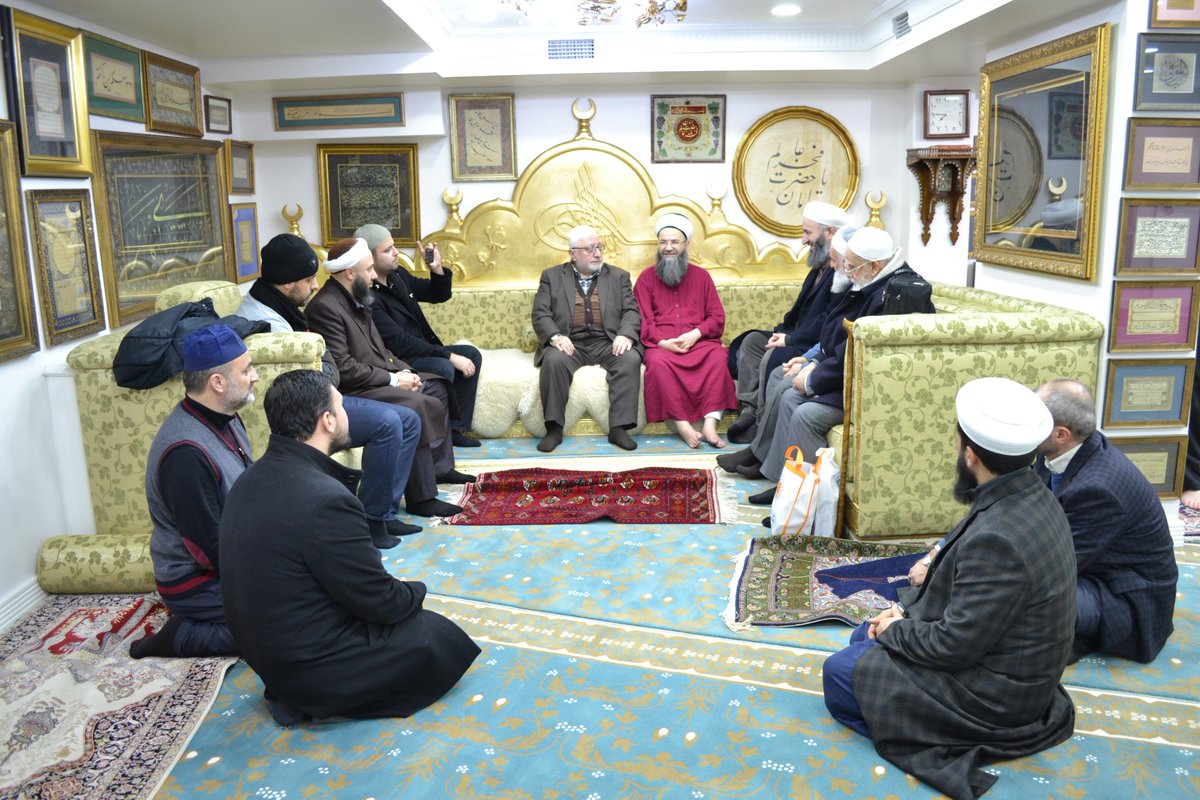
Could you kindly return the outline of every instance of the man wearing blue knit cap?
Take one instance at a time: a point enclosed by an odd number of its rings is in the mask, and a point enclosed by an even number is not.
[[[252,461],[250,441],[237,411],[254,401],[253,386],[259,379],[246,346],[230,327],[218,323],[196,330],[182,340],[185,397],[165,420],[150,448],[144,485],[153,526],[150,545],[157,589],[172,616],[159,632],[134,642],[129,649],[133,658],[221,655],[241,655],[225,621],[218,574],[218,528],[225,497],[236,479]]]

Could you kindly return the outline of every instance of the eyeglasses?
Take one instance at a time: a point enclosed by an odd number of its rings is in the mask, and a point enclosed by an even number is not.
[[[605,248],[603,242],[588,246],[583,246],[571,247],[568,249],[575,251],[579,251],[591,253],[603,253]]]
[[[851,266],[849,261],[844,261],[844,272],[848,275],[851,273],[856,272],[869,264],[869,261],[860,261],[856,266]]]

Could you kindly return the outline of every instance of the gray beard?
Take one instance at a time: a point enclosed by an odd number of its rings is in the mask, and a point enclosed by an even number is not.
[[[853,286],[853,281],[849,277],[844,274],[836,271],[833,277],[830,291],[833,294],[839,294],[844,293]]]
[[[819,268],[824,266],[829,262],[831,244],[822,231],[815,241],[811,244],[807,258],[807,265],[811,268]]]
[[[687,274],[688,254],[686,248],[675,256],[660,256],[655,266],[656,275],[666,285],[673,288],[679,285]]]

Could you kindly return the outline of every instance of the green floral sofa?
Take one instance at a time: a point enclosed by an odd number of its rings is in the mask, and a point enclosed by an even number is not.
[[[1005,376],[1032,387],[1052,378],[1068,377],[1096,387],[1103,325],[1088,314],[980,290],[934,283],[934,299],[938,314],[878,317],[859,320],[853,325],[846,377],[847,423],[831,434],[831,443],[839,448],[843,484],[841,516],[845,532],[862,539],[944,535],[961,517],[965,509],[952,499],[956,443],[954,401],[958,389],[965,381],[982,376]]]
[[[81,344],[70,351],[66,359],[74,374],[95,525],[96,535],[50,537],[42,546],[37,566],[38,583],[44,591],[56,593],[146,592],[154,588],[149,548],[150,524],[144,490],[144,471],[149,445],[163,420],[183,395],[182,379],[177,376],[150,390],[129,390],[118,387],[112,373],[112,360],[127,329],[122,329]],[[277,375],[296,368],[319,368],[324,342],[318,335],[305,333],[264,333],[246,339],[261,380],[256,389],[259,398]],[[242,300],[239,288],[230,282],[214,281],[185,284],[164,292],[156,301],[159,309],[204,296],[212,297],[218,315],[232,314]],[[264,451],[269,433],[261,401],[241,411],[256,455]]]

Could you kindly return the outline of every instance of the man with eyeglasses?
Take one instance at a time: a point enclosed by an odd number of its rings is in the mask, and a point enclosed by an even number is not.
[[[641,321],[628,272],[604,262],[604,245],[595,229],[581,224],[568,233],[569,261],[543,271],[532,307],[532,325],[540,345],[534,364],[540,368],[539,386],[547,432],[537,446],[540,452],[551,452],[561,444],[565,425],[565,409],[574,373],[582,365],[600,365],[607,371],[609,393],[608,440],[624,450],[635,450],[636,444],[628,433],[637,423],[642,358],[639,337]]]

